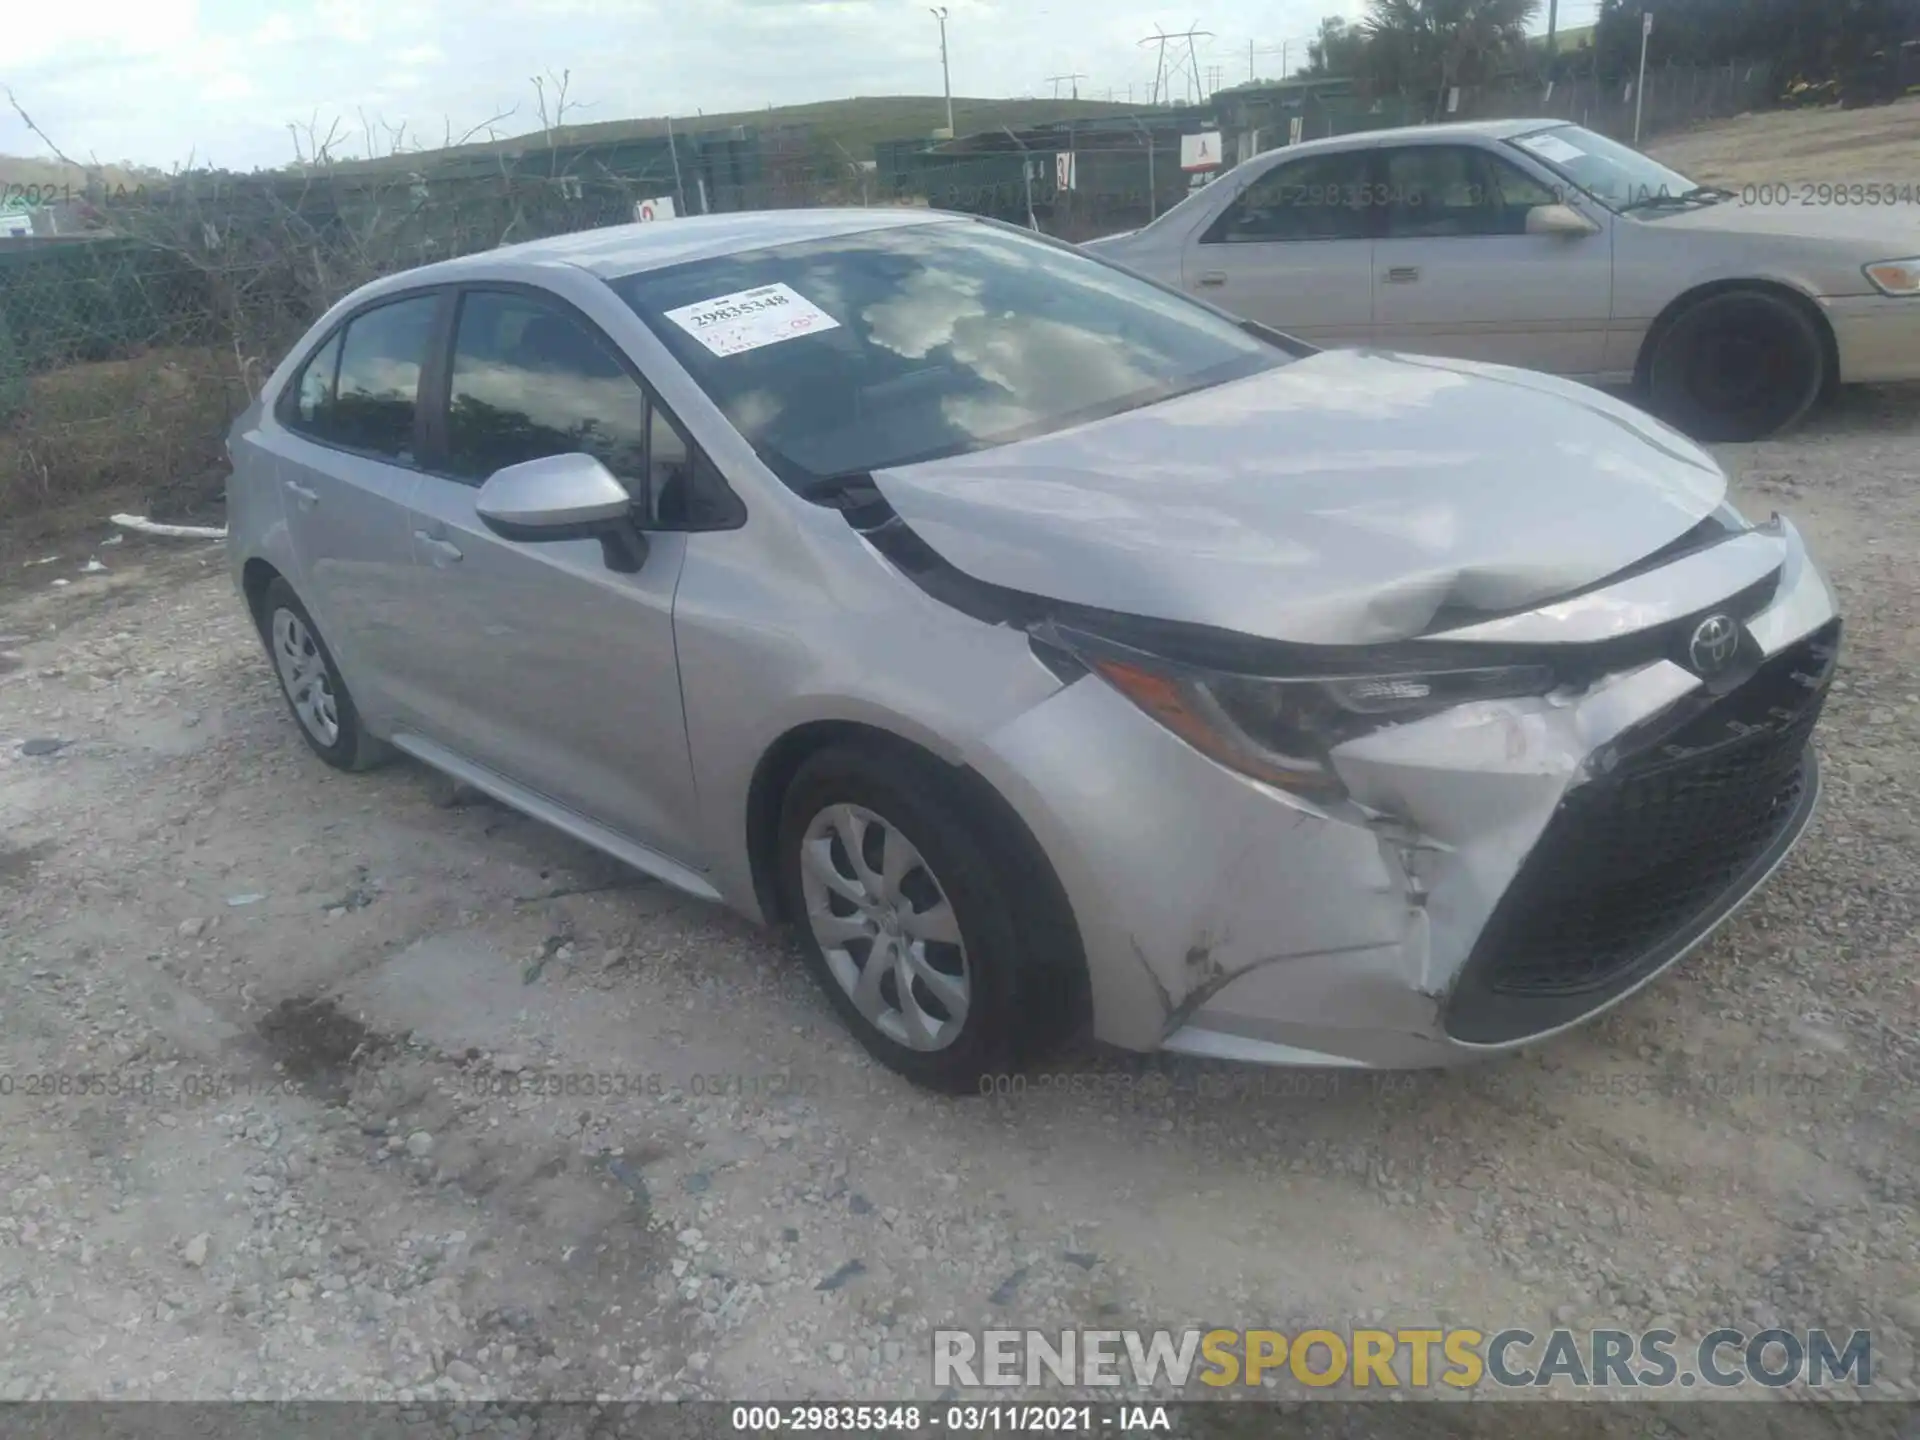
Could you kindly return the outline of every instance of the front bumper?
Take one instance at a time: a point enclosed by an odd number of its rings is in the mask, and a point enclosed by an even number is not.
[[[1832,595],[1791,526],[1782,524],[1779,582],[1744,624],[1745,678],[1712,686],[1674,660],[1658,659],[1612,675],[1576,697],[1478,703],[1362,737],[1333,752],[1354,803],[1323,810],[1208,762],[1093,677],[1069,686],[992,737],[976,763],[1023,814],[1054,862],[1079,921],[1090,970],[1095,1034],[1118,1045],[1272,1063],[1400,1068],[1452,1064],[1530,1044],[1617,1005],[1703,941],[1776,869],[1810,822],[1819,786],[1808,737],[1824,696],[1838,624]]]
[[[1920,298],[1878,296],[1826,297],[1818,301],[1834,332],[1840,365],[1840,378],[1844,383],[1893,382],[1920,379]]]

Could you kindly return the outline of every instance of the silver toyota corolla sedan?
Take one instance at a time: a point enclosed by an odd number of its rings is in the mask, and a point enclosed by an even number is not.
[[[1620,1002],[1696,946],[1767,878],[1807,827],[1818,789],[1811,740],[1839,646],[1835,601],[1789,522],[1743,520],[1713,459],[1662,423],[1572,382],[1468,362],[1314,350],[1064,246],[964,216],[869,210],[719,216],[597,231],[441,263],[373,283],[335,306],[283,363],[231,435],[233,568],[308,744],[343,770],[401,751],[684,890],[791,927],[831,1001],[874,1056],[920,1083],[964,1091],[1084,1024],[1115,1045],[1286,1064],[1388,1067],[1440,1065],[1533,1043]]]
[[[1914,183],[1748,184],[1735,191],[1706,185],[1583,127],[1537,118],[1372,131],[1284,148],[1246,160],[1138,232],[1088,242],[1087,249],[1317,344],[1369,345],[1515,365],[1636,390],[1649,407],[1701,440],[1750,440],[1792,424],[1837,384],[1920,379],[1920,221]]]

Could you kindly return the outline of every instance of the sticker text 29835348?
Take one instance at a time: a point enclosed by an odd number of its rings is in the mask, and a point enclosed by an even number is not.
[[[708,299],[664,312],[666,319],[688,333],[715,355],[728,356],[838,327],[837,321],[785,284],[775,283]]]

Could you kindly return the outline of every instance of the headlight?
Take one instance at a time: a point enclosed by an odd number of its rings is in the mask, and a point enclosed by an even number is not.
[[[1548,666],[1527,665],[1256,678],[1186,667],[1135,652],[1123,652],[1103,644],[1082,646],[1078,636],[1052,635],[1130,701],[1202,753],[1242,774],[1316,800],[1339,799],[1345,790],[1328,761],[1329,750],[1344,741],[1382,726],[1438,712],[1470,701],[1542,695],[1554,688],[1554,674]]]
[[[1920,295],[1920,257],[1876,262],[1863,267],[1870,281],[1885,295],[1904,297]]]

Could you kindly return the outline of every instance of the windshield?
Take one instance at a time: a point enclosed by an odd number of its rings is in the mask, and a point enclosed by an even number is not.
[[[1518,137],[1511,143],[1543,162],[1616,212],[1691,195],[1700,188],[1694,181],[1632,149],[1578,126],[1566,125]]]
[[[1290,355],[1203,307],[1081,254],[980,222],[958,221],[888,228],[725,256],[624,277],[613,285],[783,480],[801,490],[814,481],[979,449],[1066,427],[1289,363]]]

